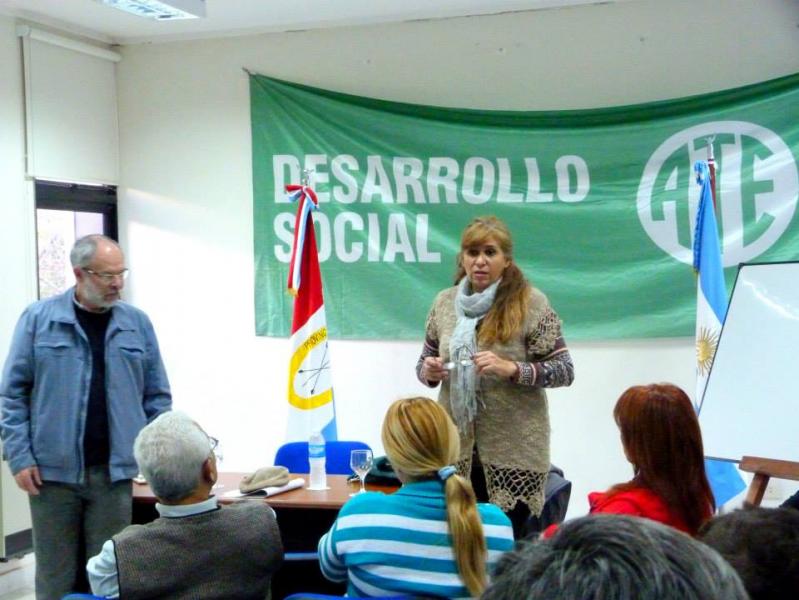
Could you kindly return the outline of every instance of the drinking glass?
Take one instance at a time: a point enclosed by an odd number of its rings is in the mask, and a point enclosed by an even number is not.
[[[360,482],[360,490],[349,495],[352,496],[365,492],[365,477],[371,468],[373,461],[373,455],[371,450],[366,449],[351,450],[350,465],[354,472],[358,475]]]

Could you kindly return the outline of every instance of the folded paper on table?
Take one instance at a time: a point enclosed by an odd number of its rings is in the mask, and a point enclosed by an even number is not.
[[[247,493],[243,493],[238,490],[232,490],[223,494],[223,497],[228,498],[238,498],[256,496],[270,497],[291,490],[301,488],[305,485],[305,480],[302,478],[291,479],[287,484],[280,486],[272,486],[258,489]]]

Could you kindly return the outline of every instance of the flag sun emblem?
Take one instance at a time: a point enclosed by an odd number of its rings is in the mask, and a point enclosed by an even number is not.
[[[703,376],[707,374],[713,361],[714,356],[718,345],[718,333],[706,327],[702,327],[697,338],[696,344],[697,364],[699,372]]]

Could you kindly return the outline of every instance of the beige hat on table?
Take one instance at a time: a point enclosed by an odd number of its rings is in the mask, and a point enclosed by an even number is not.
[[[249,475],[244,476],[239,485],[239,490],[243,493],[248,493],[263,488],[277,486],[283,486],[289,482],[289,472],[287,468],[282,466],[267,466],[259,469]]]

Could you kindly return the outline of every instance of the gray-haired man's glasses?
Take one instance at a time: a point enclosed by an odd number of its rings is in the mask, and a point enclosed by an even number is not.
[[[98,272],[88,268],[83,268],[84,271],[97,277],[106,283],[110,283],[117,278],[119,278],[123,280],[127,278],[129,271],[128,269],[123,269],[122,271],[114,273],[108,272]]]
[[[220,462],[223,460],[223,456],[222,449],[219,444],[219,441],[216,437],[208,436],[211,453],[215,456],[217,461]]]

